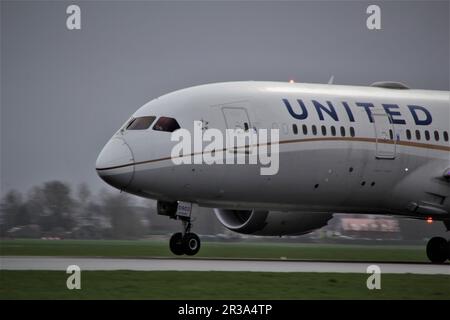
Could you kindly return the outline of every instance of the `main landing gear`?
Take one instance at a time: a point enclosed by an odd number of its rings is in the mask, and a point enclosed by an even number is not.
[[[445,238],[441,237],[434,237],[429,240],[426,250],[429,260],[433,263],[445,263],[446,259],[450,260],[450,240],[446,240]],[[450,231],[450,220],[443,221],[447,231]]]
[[[426,248],[426,252],[429,259],[432,263],[444,263],[448,258],[450,261],[450,240],[446,240],[445,238],[441,237],[434,237],[429,240]]]
[[[196,234],[191,232],[192,225],[191,220],[191,204],[182,202],[172,202],[158,201],[157,206],[158,214],[168,216],[173,219],[181,220],[183,227],[183,232],[176,233],[171,236],[169,244],[171,252],[176,255],[181,255],[185,254],[191,256],[197,254],[200,249],[201,244],[200,239]]]

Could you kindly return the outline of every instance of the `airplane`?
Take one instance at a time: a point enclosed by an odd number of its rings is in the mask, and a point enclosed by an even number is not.
[[[450,232],[450,150],[449,137],[450,115],[450,91],[409,89],[404,83],[388,81],[375,83],[370,86],[355,86],[328,84],[312,84],[292,82],[239,81],[207,84],[175,91],[148,102],[136,111],[110,139],[99,154],[96,163],[96,172],[105,182],[122,191],[139,196],[157,200],[157,213],[182,222],[183,232],[174,233],[170,240],[170,249],[176,255],[194,255],[200,250],[200,238],[192,231],[190,212],[193,204],[213,208],[216,216],[225,227],[238,233],[268,236],[301,235],[325,226],[335,213],[368,214],[379,214],[442,222]],[[238,134],[257,133],[274,129],[278,134],[278,140],[245,140],[244,145],[210,149],[186,148],[185,153],[172,154],[177,142],[172,137],[179,132],[190,132],[194,135],[199,126],[202,133],[212,128],[226,137],[234,130]],[[273,149],[279,160],[277,171],[271,174],[262,174],[262,164],[239,164],[193,162],[175,163],[174,158],[190,159],[208,154],[221,158],[249,157],[250,144]],[[427,244],[426,250],[429,260],[434,263],[443,263],[450,258],[450,240],[440,237],[432,237]],[[206,141],[200,141],[200,147],[205,147]]]

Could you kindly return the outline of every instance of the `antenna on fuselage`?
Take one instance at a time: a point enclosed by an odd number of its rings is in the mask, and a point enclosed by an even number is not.
[[[334,82],[334,75],[332,75],[329,80],[328,83],[329,84],[333,84]]]

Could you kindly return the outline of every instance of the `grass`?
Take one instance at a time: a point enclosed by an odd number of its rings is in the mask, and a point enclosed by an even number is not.
[[[187,272],[165,271],[140,272],[136,271],[82,271],[82,290],[67,290],[66,285],[67,273],[58,271],[2,271],[0,273],[0,299],[450,299],[450,276],[438,275],[386,274],[382,276],[382,289],[369,291],[366,287],[367,274],[300,273],[226,272]],[[382,261],[399,261],[420,262],[427,261],[424,246],[377,246],[331,245],[284,243],[257,243],[251,242],[229,243],[203,242],[201,252],[194,258],[211,258],[220,257],[227,258],[292,259]],[[1,240],[0,245],[0,255],[31,256],[88,256],[117,257],[175,257],[169,252],[167,241],[69,240]]]
[[[129,271],[83,271],[81,275],[81,290],[67,290],[66,285],[67,273],[59,271],[0,271],[0,299],[450,299],[450,276],[404,274],[400,275],[388,274],[381,276],[381,290],[368,290],[366,286],[367,274],[301,273],[225,272],[197,272],[155,271],[151,272]]]
[[[202,242],[202,247],[196,258],[209,258],[220,257],[224,258],[287,259],[339,260],[354,261],[383,261],[428,262],[424,246],[393,246],[389,245],[381,246],[336,245],[324,244],[272,243],[257,243],[251,242],[230,243]],[[167,241],[157,241],[141,240],[131,241],[109,240],[1,240],[0,244],[0,255],[25,256],[86,256],[117,257],[174,257],[169,250]]]

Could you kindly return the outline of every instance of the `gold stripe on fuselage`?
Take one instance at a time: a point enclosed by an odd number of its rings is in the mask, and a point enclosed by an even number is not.
[[[279,142],[279,144],[285,144],[307,142],[334,141],[351,141],[362,142],[377,143],[377,139],[373,138],[345,137],[322,137],[320,138],[294,139],[290,140],[284,140]],[[391,144],[401,145],[403,146],[434,150],[445,151],[450,152],[450,146],[436,145],[416,142],[406,141],[402,141],[385,140],[381,141],[378,141],[378,143]],[[157,162],[161,161],[170,160],[172,157],[163,157],[165,158],[160,158],[121,165],[103,168],[95,168],[100,171],[107,170],[116,169],[130,166],[134,165],[138,165]],[[195,155],[202,154],[202,151],[197,153],[192,153],[188,155],[179,156],[178,158],[185,157],[190,157]],[[250,146],[244,146],[238,147],[235,149],[249,148]],[[227,151],[227,149],[223,149],[221,150],[216,150],[216,152]],[[261,145],[257,144],[256,145],[252,145],[252,147],[258,147]]]

